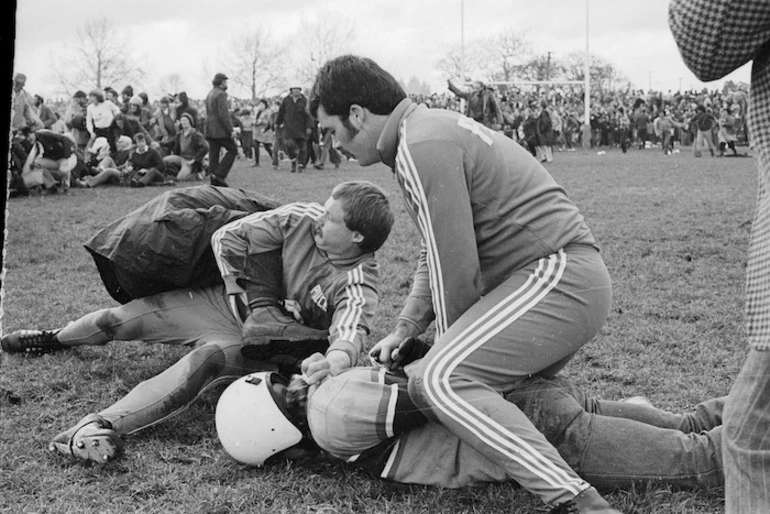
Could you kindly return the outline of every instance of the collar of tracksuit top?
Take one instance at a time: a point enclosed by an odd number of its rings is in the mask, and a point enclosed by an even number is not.
[[[390,115],[380,136],[377,143],[377,149],[381,157],[382,162],[389,166],[393,170],[395,167],[396,157],[398,145],[398,134],[400,122],[420,107],[409,99],[405,97],[395,108]]]

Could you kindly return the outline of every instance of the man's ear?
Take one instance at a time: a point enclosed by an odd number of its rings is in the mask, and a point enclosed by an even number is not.
[[[355,243],[360,245],[363,241],[364,237],[360,232],[356,231],[354,231],[351,238],[351,241]]]
[[[365,121],[367,112],[364,108],[357,104],[352,104],[349,109],[349,121],[357,130],[361,130]]]

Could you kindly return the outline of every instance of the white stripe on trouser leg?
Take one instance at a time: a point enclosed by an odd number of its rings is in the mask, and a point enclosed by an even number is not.
[[[541,454],[528,443],[509,430],[480,412],[452,390],[449,384],[449,378],[454,369],[473,352],[511,324],[535,305],[559,283],[566,264],[566,257],[561,249],[558,254],[540,260],[537,268],[523,285],[460,333],[454,340],[460,344],[447,344],[425,368],[425,390],[433,406],[468,430],[487,445],[519,464],[554,487],[566,490],[576,495],[585,488],[582,480],[576,479]]]

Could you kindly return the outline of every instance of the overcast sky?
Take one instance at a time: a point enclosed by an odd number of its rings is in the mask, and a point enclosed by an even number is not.
[[[538,53],[552,52],[554,58],[586,48],[586,2],[589,2],[590,51],[610,61],[638,88],[663,90],[704,87],[682,63],[667,24],[667,0],[264,0],[137,0],[118,2],[103,0],[18,0],[16,24],[15,70],[27,74],[27,91],[50,96],[56,92],[50,71],[51,55],[76,45],[76,28],[86,20],[107,16],[118,30],[130,38],[134,55],[138,56],[149,76],[145,89],[152,89],[152,78],[179,72],[189,94],[196,98],[202,97],[210,87],[209,73],[218,71],[231,36],[257,26],[267,28],[276,39],[295,33],[303,15],[310,18],[323,11],[335,13],[352,21],[355,28],[354,53],[370,57],[405,83],[412,75],[441,91],[445,90],[445,80],[435,68],[435,63],[450,46],[480,38],[512,28],[523,33]],[[751,69],[745,65],[725,78],[748,83]],[[707,86],[719,87],[721,80]]]

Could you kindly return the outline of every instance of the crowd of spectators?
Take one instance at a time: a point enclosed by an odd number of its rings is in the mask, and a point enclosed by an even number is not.
[[[542,85],[521,87],[501,86],[494,89],[503,115],[503,122],[500,129],[526,147],[536,146],[539,142],[526,121],[531,117],[537,118],[544,108],[552,118],[553,145],[563,151],[577,148],[621,148],[625,151],[632,146],[641,149],[659,146],[664,153],[671,153],[675,145],[688,147],[693,146],[699,131],[697,124],[699,108],[715,119],[714,124],[706,133],[709,139],[701,144],[710,144],[715,156],[724,155],[728,149],[737,155],[736,144],[748,144],[746,117],[748,90],[741,88],[725,91],[716,90],[650,91],[636,90],[593,92],[591,100],[590,131],[585,129],[584,89],[579,85],[548,87]],[[445,92],[428,95],[412,95],[412,99],[428,106],[460,111],[462,97],[448,88]],[[701,155],[697,149],[694,155]]]
[[[48,101],[39,95],[27,93],[24,74],[15,75],[12,104],[11,194],[25,195],[32,191],[50,193],[73,187],[89,188],[110,184],[138,187],[173,184],[181,180],[203,180],[208,174],[208,148],[205,131],[205,100],[190,98],[184,91],[151,100],[145,92],[135,92],[129,84],[118,91],[113,88],[75,92],[69,101]],[[543,162],[551,162],[553,149],[572,152],[577,148],[659,149],[668,155],[679,147],[692,147],[694,156],[700,157],[704,151],[713,156],[740,155],[735,145],[747,145],[746,115],[748,90],[742,89],[663,92],[636,90],[592,92],[590,123],[584,124],[583,86],[489,86],[476,81],[468,92],[448,82],[447,90],[429,95],[411,95],[413,100],[431,107],[465,112],[487,126],[513,138]],[[291,169],[301,171],[308,164],[322,170],[327,159],[337,168],[344,157],[351,158],[328,133],[318,132],[316,120],[311,120],[305,148],[296,149],[296,137],[288,153],[276,119],[286,95],[254,100],[230,99],[231,117],[237,134],[238,158],[253,159],[253,166],[260,166],[260,150],[267,152],[275,170],[287,156],[291,161]]]

